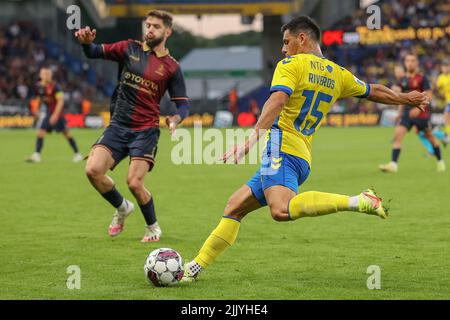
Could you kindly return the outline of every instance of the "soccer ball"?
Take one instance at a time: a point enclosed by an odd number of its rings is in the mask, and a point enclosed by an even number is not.
[[[183,260],[179,253],[170,248],[160,248],[151,252],[146,259],[144,267],[144,272],[147,279],[155,286],[167,286],[176,284],[181,280],[184,274],[184,269]]]

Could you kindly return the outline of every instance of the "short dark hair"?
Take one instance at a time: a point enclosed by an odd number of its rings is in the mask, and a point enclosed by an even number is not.
[[[147,13],[146,18],[150,17],[154,17],[158,18],[162,20],[165,27],[172,28],[173,23],[173,19],[170,13],[167,12],[162,10],[158,10],[154,9],[156,10],[151,10]]]
[[[300,16],[295,18],[293,18],[289,23],[282,25],[281,32],[283,33],[288,30],[295,35],[297,35],[302,31],[308,32],[318,43],[321,39],[321,30],[318,24],[311,18],[307,16]]]

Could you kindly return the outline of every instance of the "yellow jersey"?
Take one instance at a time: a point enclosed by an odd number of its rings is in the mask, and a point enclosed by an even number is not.
[[[445,98],[446,104],[449,104],[450,102],[450,73],[444,74],[443,73],[439,75],[437,79],[437,87],[439,91],[443,94],[444,94]]]
[[[363,98],[368,96],[370,89],[369,85],[355,77],[351,72],[329,60],[312,54],[299,54],[285,58],[280,61],[275,69],[271,86],[270,92],[281,91],[291,96],[271,128],[279,128],[281,132],[281,151],[305,159],[311,167],[311,147],[314,134],[320,127],[325,117],[337,99],[348,97],[358,97]]]

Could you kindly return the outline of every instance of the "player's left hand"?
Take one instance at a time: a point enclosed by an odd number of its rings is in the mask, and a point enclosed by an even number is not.
[[[166,124],[169,129],[170,133],[172,137],[175,137],[176,132],[176,128],[181,119],[179,115],[174,115],[172,116],[167,116],[165,120],[166,120]]]

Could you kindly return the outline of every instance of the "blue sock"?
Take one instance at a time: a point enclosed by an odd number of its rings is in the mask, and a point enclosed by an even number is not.
[[[76,143],[73,137],[72,137],[68,139],[68,141],[71,147],[75,153],[78,153],[78,148]]]
[[[42,147],[43,149],[43,145],[44,139],[42,138],[37,138],[36,142],[36,146],[35,150],[37,153],[41,153]]]
[[[400,153],[401,149],[392,149],[392,159],[391,157],[392,162],[398,162],[398,160]]]
[[[427,150],[428,153],[432,155],[434,154],[433,146],[432,145],[428,139],[426,139],[424,133],[421,131],[418,136],[420,140],[424,146]]]
[[[438,161],[442,160],[441,159],[441,153],[439,145],[438,147],[434,148],[434,153]]]
[[[148,203],[143,205],[139,205],[147,225],[151,225],[155,223],[157,221],[155,211],[153,199],[153,196]]]
[[[113,187],[112,190],[105,193],[101,194],[108,202],[116,208],[120,207],[124,199],[122,195],[119,193],[115,187]]]

